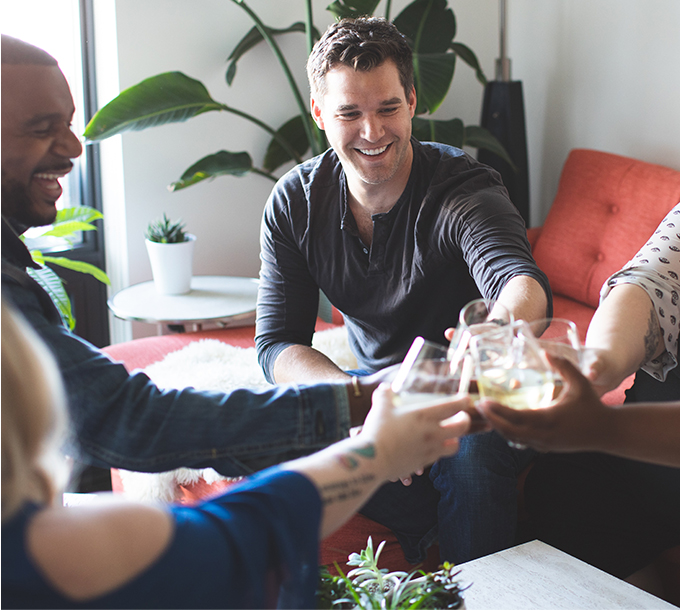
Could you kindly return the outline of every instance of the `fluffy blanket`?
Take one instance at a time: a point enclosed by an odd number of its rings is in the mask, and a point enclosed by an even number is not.
[[[145,371],[159,387],[179,389],[190,386],[200,390],[213,390],[227,392],[237,388],[263,389],[269,386],[257,362],[255,348],[240,348],[215,340],[204,340],[191,343],[182,349],[169,354],[161,361],[147,367]],[[173,471],[155,474],[142,473],[120,470],[120,477],[127,496],[140,500],[157,500],[170,502],[178,499],[178,485],[198,482],[202,478],[209,484],[224,478],[212,469],[199,470],[182,468]],[[331,359],[344,370],[357,368],[357,363],[349,347],[345,326],[318,332],[314,335],[313,346]]]

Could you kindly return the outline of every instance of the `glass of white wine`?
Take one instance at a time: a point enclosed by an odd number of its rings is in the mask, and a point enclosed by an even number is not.
[[[448,357],[448,347],[428,341],[421,337],[417,337],[410,348],[392,383],[392,389],[395,395],[394,402],[398,408],[413,408],[448,401],[457,396],[466,394],[473,371],[473,364],[470,357],[454,364]]]
[[[520,320],[504,328],[472,337],[470,343],[470,350],[473,358],[479,392],[482,398],[488,398],[514,409],[535,409],[544,407],[551,403],[555,388],[555,375],[528,323]]]

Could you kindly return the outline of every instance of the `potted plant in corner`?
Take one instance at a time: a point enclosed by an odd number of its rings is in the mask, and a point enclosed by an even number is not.
[[[186,294],[191,290],[191,283],[194,247],[196,239],[195,235],[186,232],[184,223],[180,220],[172,222],[164,212],[162,218],[149,223],[145,235],[146,246],[151,265],[155,288],[158,293],[168,295]]]

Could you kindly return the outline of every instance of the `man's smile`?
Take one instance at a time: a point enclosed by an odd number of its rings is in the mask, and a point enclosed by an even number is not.
[[[381,154],[388,149],[390,145],[389,144],[378,148],[367,149],[363,148],[357,148],[356,150],[362,154],[368,156],[376,156]]]

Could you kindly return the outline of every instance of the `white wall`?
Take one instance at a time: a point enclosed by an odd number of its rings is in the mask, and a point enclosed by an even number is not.
[[[513,61],[513,77],[523,82],[527,122],[531,192],[532,224],[539,224],[543,221],[556,192],[561,167],[569,151],[577,147],[591,148],[628,156],[680,170],[680,2],[676,0],[509,0],[509,54]]]
[[[508,0],[508,52],[513,62],[513,77],[524,82],[530,161],[532,225],[542,222],[553,198],[562,165],[571,147],[592,147],[680,168],[680,122],[677,117],[680,98],[680,2],[676,0]],[[259,222],[272,183],[255,175],[242,178],[224,177],[171,194],[164,188],[201,156],[223,149],[250,152],[259,165],[269,138],[262,130],[233,115],[210,113],[184,123],[122,136],[122,175],[109,177],[109,184],[124,185],[124,207],[119,196],[111,196],[105,214],[118,229],[109,238],[109,246],[124,249],[117,288],[152,278],[142,234],[148,221],[166,212],[170,217],[181,217],[198,237],[194,273],[257,276],[259,268]],[[227,56],[252,23],[242,9],[227,0],[97,0],[97,6],[110,6],[115,18],[105,19],[102,26],[116,31],[118,74],[108,73],[122,89],[161,71],[180,70],[204,82],[216,100],[249,111],[276,127],[297,111],[284,79],[266,45],[252,51],[242,61],[231,89],[224,82]],[[498,54],[498,0],[449,0],[458,20],[457,40],[469,45],[477,54],[488,77],[493,78],[494,61]],[[450,95],[436,115],[438,119],[459,117],[467,124],[478,124],[484,90],[466,65],[459,61]],[[249,5],[272,27],[283,27],[304,18],[303,0],[249,0]],[[296,34],[280,39],[285,53],[296,70],[304,97],[308,96],[304,74],[305,48],[303,36]],[[314,0],[315,24],[323,30],[333,18],[325,9],[330,0]],[[155,330],[147,325],[135,325],[134,336],[151,335]],[[410,2],[393,0],[393,17]],[[128,337],[114,331],[114,340]]]

